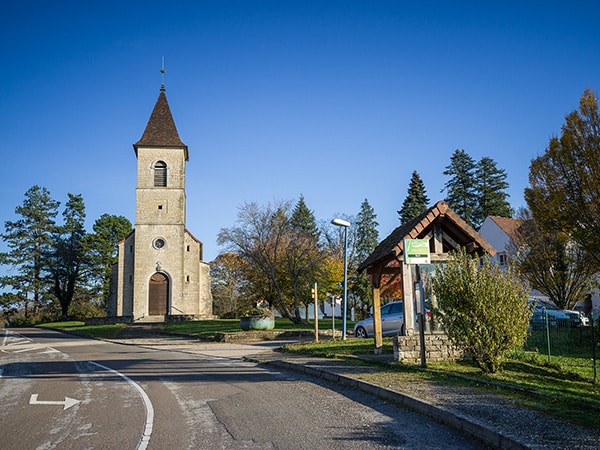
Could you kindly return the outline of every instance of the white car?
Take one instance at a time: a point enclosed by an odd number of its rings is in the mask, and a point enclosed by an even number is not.
[[[537,298],[530,298],[528,302],[533,311],[530,323],[532,329],[541,329],[546,327],[546,316],[548,319],[548,324],[551,328],[564,327],[575,327],[589,325],[589,319],[584,315],[578,311],[570,310],[563,310],[559,308],[552,302],[548,300]]]

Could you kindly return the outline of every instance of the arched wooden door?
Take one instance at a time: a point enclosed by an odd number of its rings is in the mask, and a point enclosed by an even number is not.
[[[169,296],[169,283],[168,278],[166,275],[157,272],[151,276],[149,283],[149,315],[166,315],[168,306]]]

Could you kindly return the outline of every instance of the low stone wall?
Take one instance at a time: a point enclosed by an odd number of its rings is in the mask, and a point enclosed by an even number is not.
[[[165,315],[164,317],[164,321],[167,322],[179,322],[199,320],[206,320],[215,318],[212,316],[209,317],[203,316],[180,314],[176,314],[178,315]]]
[[[86,319],[84,321],[86,325],[101,325],[123,323],[127,324],[138,323],[149,323],[178,322],[198,320],[212,320],[217,318],[217,316],[209,316],[187,315],[182,314],[180,315],[151,316],[150,315],[151,320],[144,318],[134,321],[132,316],[120,316],[98,317]]]
[[[446,334],[441,332],[437,333],[428,333],[424,335],[425,341],[425,357],[426,361],[438,362],[439,361],[454,361],[464,359],[468,357],[464,351],[453,345]],[[420,335],[418,333],[410,336],[398,336],[394,337],[394,361],[410,363],[421,363]]]
[[[257,341],[280,340],[314,340],[314,331],[296,331],[262,330],[252,330],[248,331],[242,331],[231,333],[216,333],[216,340],[222,342],[244,342]],[[332,331],[330,329],[328,334],[327,331],[319,332],[319,335],[323,340],[331,338]]]
[[[84,322],[87,325],[104,325],[122,323],[128,324],[133,323],[133,316],[110,316],[108,317],[97,317],[85,319]]]

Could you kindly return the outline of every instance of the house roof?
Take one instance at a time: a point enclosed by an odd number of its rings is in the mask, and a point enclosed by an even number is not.
[[[396,228],[390,235],[383,240],[359,267],[360,272],[371,266],[388,263],[403,256],[404,246],[403,239],[415,239],[426,238],[433,230],[434,224],[440,224],[444,233],[443,241],[444,253],[454,249],[456,245],[466,245],[471,244],[474,250],[481,253],[487,252],[493,255],[496,250],[472,227],[450,208],[446,202],[440,201],[413,219]]]
[[[140,140],[133,145],[136,155],[139,147],[168,147],[183,148],[185,152],[185,160],[188,161],[188,147],[181,141],[166,98],[165,89],[162,85],[159,95],[144,132]]]
[[[520,227],[523,223],[523,220],[520,219],[508,218],[497,216],[490,216],[490,219],[501,229],[514,241],[517,242],[518,240],[518,232]]]

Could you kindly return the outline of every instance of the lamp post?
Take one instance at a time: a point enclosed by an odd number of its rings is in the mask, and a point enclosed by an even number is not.
[[[347,329],[347,230],[350,225],[350,222],[337,218],[336,218],[331,221],[332,225],[343,227],[344,229],[344,266],[343,289],[343,297],[342,320],[342,339],[346,341]]]

